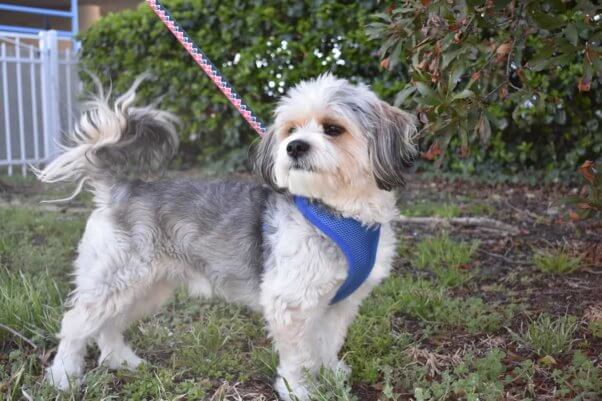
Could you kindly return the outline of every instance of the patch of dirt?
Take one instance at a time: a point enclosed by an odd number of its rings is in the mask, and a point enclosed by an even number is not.
[[[428,348],[420,351],[442,358],[451,358],[463,349],[485,355],[486,350],[496,347],[506,351],[506,372],[510,373],[519,362],[527,359],[538,360],[530,351],[517,347],[509,331],[518,332],[531,318],[543,313],[559,317],[569,313],[582,320],[574,347],[591,357],[601,366],[602,340],[591,335],[586,324],[596,306],[602,305],[602,223],[598,220],[573,222],[568,217],[568,211],[560,200],[576,190],[555,186],[536,188],[518,185],[485,184],[438,179],[426,181],[415,175],[400,194],[399,202],[403,209],[410,209],[415,202],[439,202],[460,205],[461,210],[470,210],[470,205],[481,204],[490,206],[491,213],[487,216],[519,229],[519,234],[515,235],[482,227],[444,226],[413,224],[398,225],[398,230],[407,250],[411,253],[413,245],[423,238],[446,231],[456,241],[479,241],[479,247],[472,266],[477,273],[472,285],[452,290],[453,295],[461,297],[479,296],[488,304],[521,304],[523,308],[497,332],[485,338],[455,331],[444,338],[434,337],[426,338],[422,345]],[[531,261],[534,251],[556,247],[562,244],[571,254],[582,257],[581,267],[575,272],[564,275],[552,275],[539,272]],[[537,372],[535,392],[543,399],[553,399],[554,382],[548,373]],[[420,325],[410,320],[395,323],[405,331],[421,331]],[[396,263],[396,269],[408,272],[409,264],[402,256]],[[557,368],[571,365],[570,356],[556,358]]]

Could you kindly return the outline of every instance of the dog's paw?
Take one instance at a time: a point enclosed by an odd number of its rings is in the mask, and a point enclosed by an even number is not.
[[[339,360],[334,365],[329,367],[333,370],[333,371],[342,375],[346,378],[349,378],[351,374],[351,369],[343,360]]]
[[[69,390],[73,388],[78,388],[81,383],[81,372],[68,372],[62,364],[55,363],[47,369],[45,376],[46,381],[51,385],[60,390],[65,391]]]
[[[280,376],[276,379],[274,387],[282,401],[305,401],[309,400],[309,392],[306,386],[300,383],[296,383],[285,379]]]
[[[116,370],[121,369],[136,370],[138,366],[146,362],[145,360],[139,357],[128,347],[128,348],[122,350],[119,353],[115,352],[108,355],[102,355],[99,359],[99,365],[105,366],[111,369]]]

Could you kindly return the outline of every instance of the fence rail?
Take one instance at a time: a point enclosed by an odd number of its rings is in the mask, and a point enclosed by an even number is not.
[[[26,175],[30,164],[38,164],[46,162],[58,153],[61,140],[61,133],[72,129],[80,86],[77,73],[77,56],[70,42],[62,43],[56,31],[43,31],[36,35],[0,32],[0,172],[4,171],[13,176],[15,168],[20,168],[22,175]]]

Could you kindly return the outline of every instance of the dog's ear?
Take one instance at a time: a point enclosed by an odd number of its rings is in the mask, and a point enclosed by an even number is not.
[[[277,191],[279,190],[276,185],[274,171],[276,146],[277,144],[277,139],[274,128],[272,126],[267,132],[254,146],[251,153],[253,162],[253,170],[263,181],[265,183]]]
[[[411,165],[417,153],[416,147],[412,141],[416,133],[416,121],[415,117],[384,102],[380,101],[375,108],[378,120],[374,127],[375,132],[368,137],[369,155],[375,180],[379,188],[389,191],[396,187],[403,186],[405,181],[401,171]]]

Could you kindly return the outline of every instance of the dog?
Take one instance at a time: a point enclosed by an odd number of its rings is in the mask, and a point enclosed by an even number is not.
[[[122,332],[135,321],[160,308],[178,286],[185,285],[191,295],[207,299],[213,297],[241,304],[261,313],[280,360],[275,388],[282,400],[309,399],[309,379],[324,367],[349,373],[349,368],[337,356],[362,301],[390,272],[397,242],[391,224],[397,213],[394,189],[404,185],[404,170],[415,156],[416,118],[380,100],[368,87],[326,74],[292,87],[278,102],[273,124],[252,151],[252,165],[262,182],[182,180],[143,181],[134,177],[159,173],[175,155],[178,147],[177,120],[172,114],[151,107],[133,108],[138,81],[112,104],[102,92],[87,104],[64,152],[36,174],[42,182],[74,181],[78,183],[74,196],[88,183],[96,205],[88,220],[74,265],[75,288],[70,296],[61,325],[58,350],[45,376],[58,388],[65,389],[82,378],[86,345],[95,340],[100,350],[99,363],[112,368],[135,368],[143,362],[126,343]],[[293,196],[307,197],[343,217],[355,219],[367,227],[379,225],[380,235],[374,265],[366,281],[352,294],[336,304],[329,303],[347,275],[347,260],[334,242],[303,217],[293,200]]]

